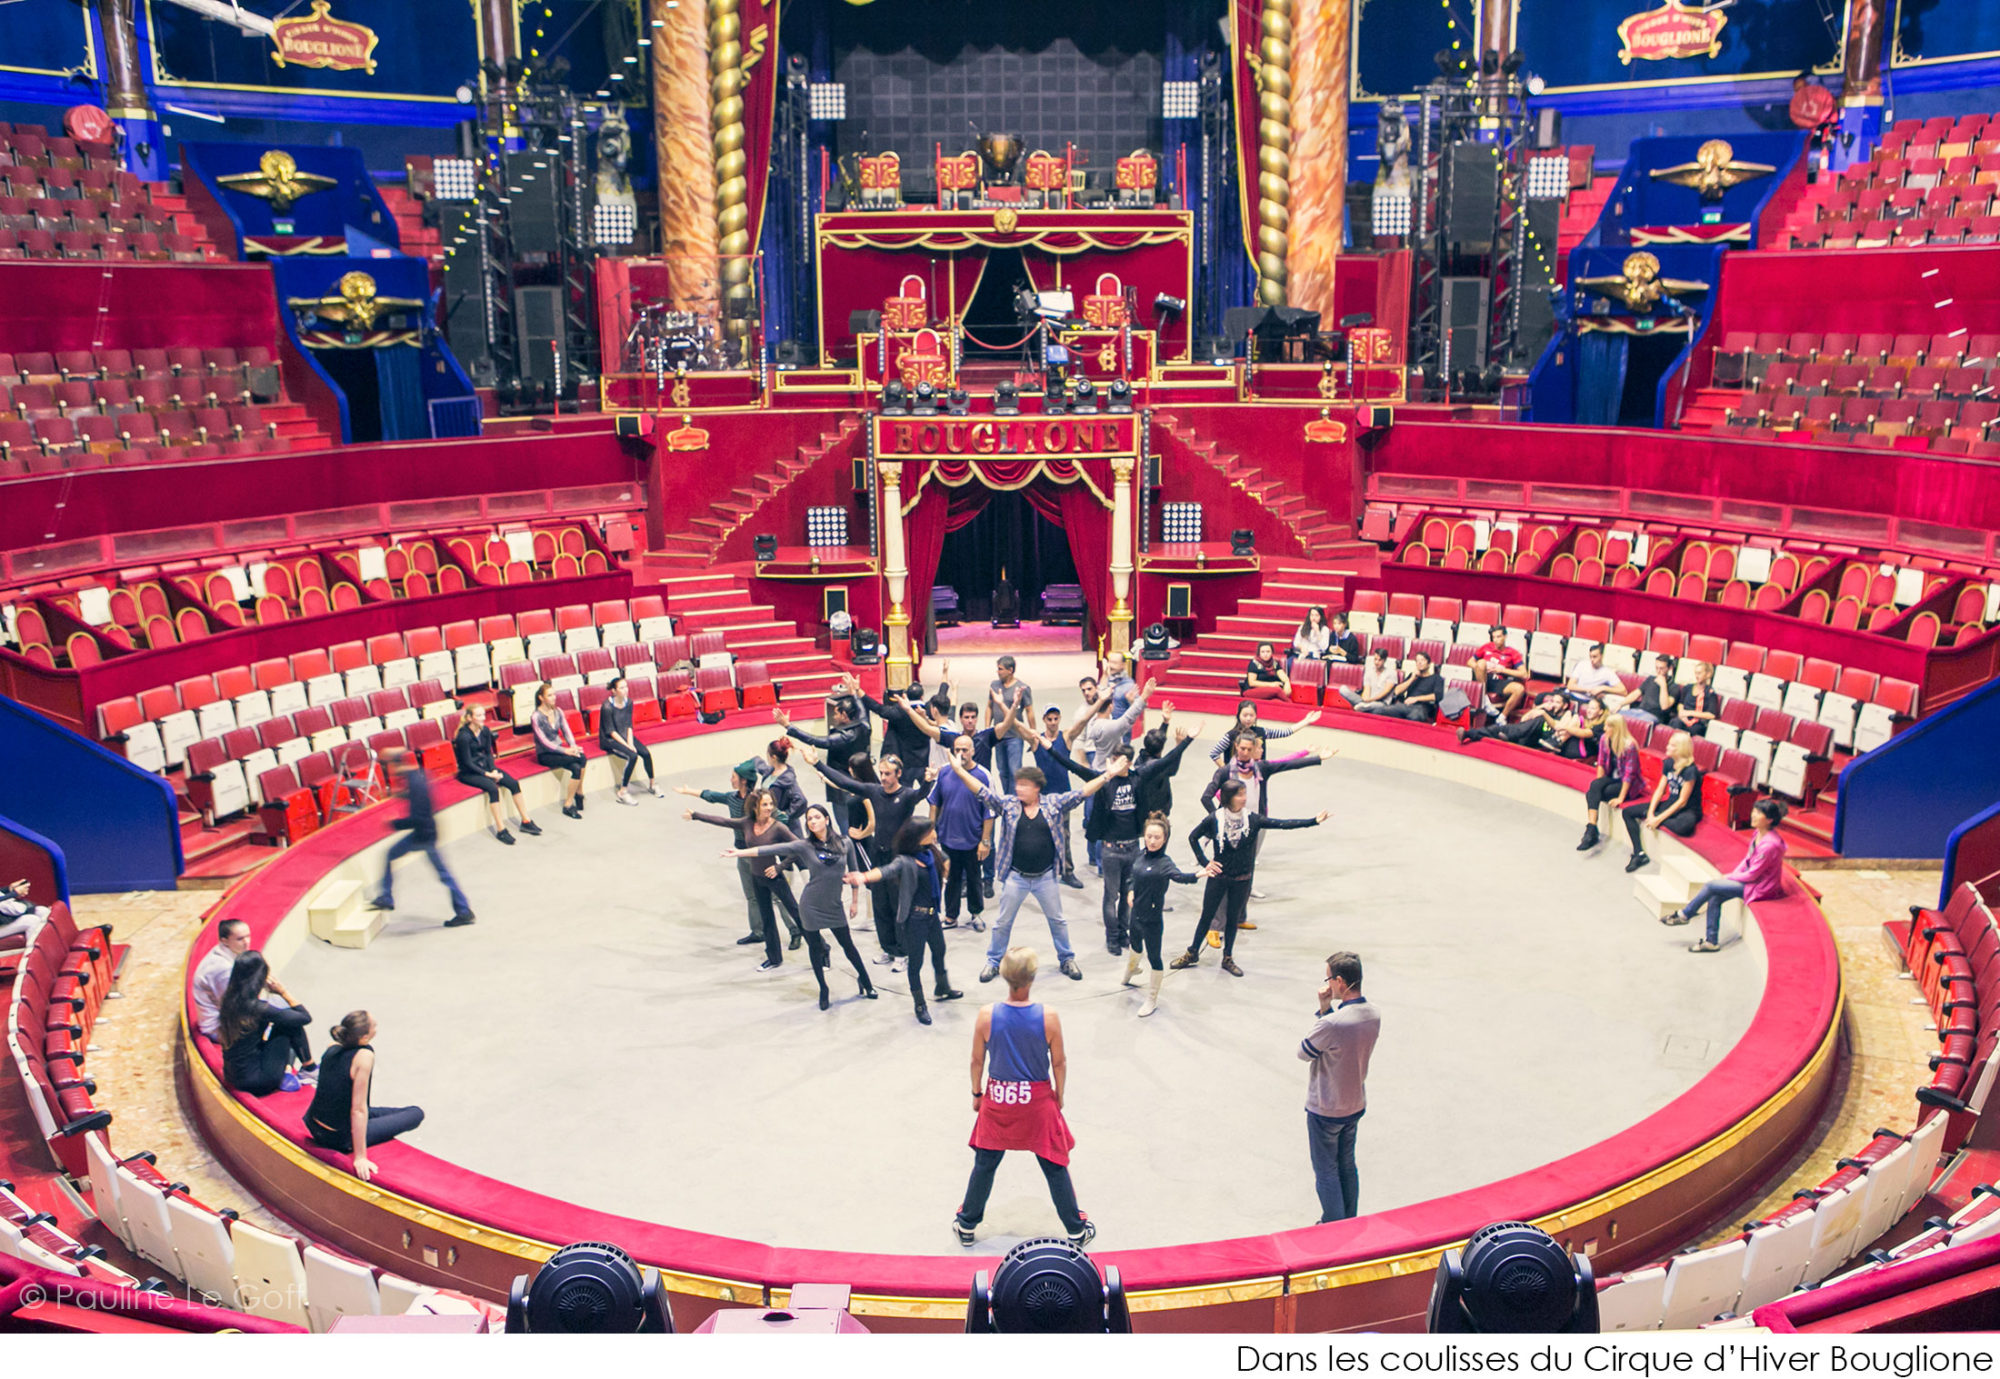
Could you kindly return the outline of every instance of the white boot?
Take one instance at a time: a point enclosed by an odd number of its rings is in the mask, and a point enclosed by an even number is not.
[[[1164,971],[1152,971],[1150,977],[1147,998],[1138,1014],[1141,1018],[1153,1015],[1158,1009],[1159,998],[1165,974]]]
[[[1141,966],[1141,953],[1135,949],[1129,949],[1127,955],[1127,963],[1123,978],[1122,985],[1126,987],[1133,987],[1137,985],[1137,975]]]

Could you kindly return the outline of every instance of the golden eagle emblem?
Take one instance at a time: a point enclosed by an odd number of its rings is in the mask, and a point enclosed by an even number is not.
[[[367,273],[356,271],[345,274],[338,282],[336,293],[321,298],[291,298],[286,304],[302,316],[310,315],[342,325],[349,334],[358,335],[374,330],[380,316],[419,309],[424,305],[421,300],[378,296],[376,281]]]
[[[1733,147],[1724,139],[1711,139],[1701,145],[1693,162],[1650,171],[1651,178],[1693,188],[1704,201],[1719,201],[1727,190],[1753,178],[1768,175],[1776,170],[1772,165],[1743,162],[1735,159]]]
[[[1654,253],[1639,251],[1626,256],[1619,275],[1577,279],[1576,286],[1622,302],[1632,312],[1651,313],[1665,297],[1678,297],[1706,291],[1708,283],[1659,277],[1660,262]]]
[[[282,215],[304,196],[336,185],[336,179],[317,174],[299,172],[294,157],[281,150],[268,150],[260,157],[258,172],[219,176],[215,179],[220,185],[267,201],[274,214]]]

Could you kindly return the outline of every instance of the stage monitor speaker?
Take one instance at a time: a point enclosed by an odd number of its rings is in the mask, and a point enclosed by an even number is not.
[[[1563,143],[1561,110],[1544,106],[1534,112],[1530,148],[1537,150],[1559,149]]]
[[[518,256],[555,255],[561,250],[562,214],[560,195],[562,156],[549,150],[507,154],[505,168],[508,189],[507,224],[514,253]]]
[[[641,418],[635,414],[621,414],[616,417],[616,434],[622,439],[637,439],[642,436]]]
[[[848,613],[848,590],[846,585],[829,585],[822,588],[823,620],[830,623],[837,614]]]
[[[1146,488],[1156,490],[1162,486],[1162,468],[1161,457],[1157,455],[1147,455],[1144,460],[1143,483]]]
[[[864,457],[856,457],[851,462],[852,491],[857,494],[866,494],[869,488],[868,460]]]
[[[1372,205],[1375,185],[1371,182],[1348,182],[1345,195],[1345,208],[1355,251],[1368,252],[1374,249],[1373,218]]]
[[[453,355],[466,367],[491,355],[485,296],[487,275],[479,238],[487,233],[478,203],[433,201],[439,212],[439,230],[443,244],[450,250],[444,260],[440,322]]]
[[[1545,288],[1555,284],[1558,261],[1558,224],[1563,203],[1557,200],[1530,200],[1525,203],[1527,249],[1521,277],[1525,289]]]
[[[1445,338],[1446,368],[1453,372],[1467,368],[1483,369],[1487,361],[1488,311],[1488,281],[1480,277],[1452,277],[1441,279],[1441,317]]]
[[[1194,616],[1192,610],[1191,584],[1170,584],[1166,588],[1165,617],[1173,619],[1190,619]]]
[[[524,380],[555,385],[557,381],[556,351],[564,342],[563,288],[552,286],[515,287],[514,305],[519,355],[517,362],[519,376]]]
[[[277,402],[282,391],[278,365],[270,365],[250,366],[246,371],[246,388],[255,403]]]
[[[1232,345],[1253,333],[1263,324],[1269,309],[1260,305],[1256,306],[1226,308],[1224,314],[1224,333]]]
[[[1473,142],[1459,142],[1451,147],[1449,196],[1445,217],[1445,238],[1457,253],[1482,256],[1493,251],[1498,206],[1500,166],[1498,149],[1491,145]]]
[[[1523,367],[1531,367],[1540,357],[1555,332],[1555,311],[1547,289],[1527,289],[1522,297],[1517,342],[1517,363]]]

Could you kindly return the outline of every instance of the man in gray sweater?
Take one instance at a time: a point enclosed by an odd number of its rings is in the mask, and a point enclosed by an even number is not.
[[[1366,1110],[1365,1081],[1380,1022],[1379,1012],[1362,994],[1362,964],[1355,952],[1337,952],[1326,960],[1326,981],[1319,987],[1317,1021],[1298,1047],[1298,1058],[1311,1064],[1306,1105],[1311,1160],[1321,1209],[1320,1224],[1347,1219],[1357,1215],[1358,1185],[1355,1151],[1358,1122]]]

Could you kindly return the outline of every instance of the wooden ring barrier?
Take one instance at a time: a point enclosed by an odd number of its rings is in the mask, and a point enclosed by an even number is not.
[[[1350,1221],[1230,1240],[1100,1254],[1123,1272],[1139,1331],[1421,1330],[1438,1256],[1493,1219],[1530,1219],[1594,1258],[1599,1275],[1657,1260],[1715,1222],[1761,1184],[1812,1126],[1834,1078],[1842,993],[1837,948],[1814,899],[1793,881],[1782,897],[1755,905],[1744,940],[1765,947],[1767,984],[1746,1034],[1699,1082],[1637,1125],[1556,1161],[1500,1181]],[[855,1312],[877,1330],[956,1331],[974,1269],[995,1267],[993,1256],[909,1256],[782,1248],[644,1222],[577,1206],[460,1169],[401,1142],[375,1147],[373,1182],[352,1178],[348,1158],[310,1145],[300,1123],[305,1097],[240,1099],[222,1085],[215,1046],[193,1038],[184,1012],[180,1045],[186,1097],[213,1151],[248,1188],[306,1234],[420,1282],[503,1301],[512,1279],[573,1240],[610,1239],[662,1273],[680,1324],[691,1327],[718,1307],[780,1305],[796,1282],[849,1283]],[[305,938],[305,903],[328,879],[378,876],[396,806],[374,808],[325,828],[234,887],[210,913],[243,919],[278,968]],[[1340,716],[1342,754],[1466,784],[1568,815],[1588,770],[1548,756],[1489,748],[1460,749],[1437,727]],[[757,746],[758,729],[708,731],[680,722],[646,740],[679,739],[677,769],[725,768]],[[441,836],[448,841],[484,826],[483,796],[453,782],[436,781]],[[1685,846],[1718,870],[1735,866],[1744,847],[1738,836],[1705,822]],[[531,806],[555,799],[553,774],[536,768],[520,773]],[[186,977],[213,943],[212,924],[191,945]],[[595,786],[611,784],[605,759],[590,759]]]

